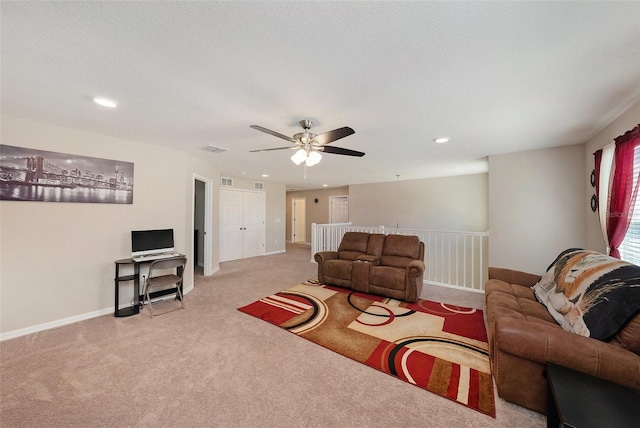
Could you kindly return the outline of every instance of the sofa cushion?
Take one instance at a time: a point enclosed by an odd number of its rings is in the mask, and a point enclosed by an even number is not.
[[[420,260],[420,239],[416,236],[394,235],[388,235],[385,240],[381,258],[380,261],[380,265],[406,269],[413,260]]]
[[[490,293],[486,295],[488,312],[487,316],[490,320],[494,320],[498,316],[503,316],[507,315],[514,318],[520,318],[535,322],[541,322],[548,323],[558,326],[556,322],[544,305],[536,301],[533,296],[533,292],[530,288],[504,283],[507,287],[496,287],[500,281],[490,280],[492,283],[492,289]]]
[[[380,265],[393,267],[398,268],[406,269],[409,265],[414,259],[406,257],[390,256],[382,256],[380,260]]]
[[[324,272],[325,276],[328,276],[333,278],[337,278],[350,281],[352,277],[352,261],[339,259],[332,260],[325,261]]]
[[[638,314],[630,321],[613,337],[609,343],[623,348],[640,355],[640,314]]]
[[[361,254],[366,253],[370,233],[360,232],[346,232],[343,237],[341,242],[338,248],[339,253],[345,252],[346,255],[350,252],[357,252]]]
[[[372,285],[376,285],[395,290],[404,290],[406,286],[406,271],[407,270],[388,266],[372,266],[370,269],[370,274],[369,281]]]
[[[552,316],[565,330],[599,340],[608,340],[624,327],[627,322],[640,312],[640,267],[597,252],[578,249],[570,249],[561,253],[552,264],[539,282],[533,286],[536,298],[546,306]]]
[[[417,236],[393,235],[389,235],[385,238],[382,256],[392,256],[405,257],[413,259],[419,259],[420,249],[420,240]]]

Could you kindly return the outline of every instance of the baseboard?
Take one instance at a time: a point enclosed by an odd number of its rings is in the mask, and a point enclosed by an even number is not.
[[[467,291],[480,293],[484,294],[486,290],[482,289],[474,289],[466,287],[456,285],[441,283],[435,282],[431,282],[424,280],[423,284],[436,286],[455,289],[463,291]]]
[[[114,307],[112,307],[88,313],[70,317],[21,329],[0,334],[0,341],[6,340],[38,332],[55,328],[104,315],[111,313],[114,313]]]
[[[74,316],[37,325],[4,333],[0,333],[0,342],[30,334],[39,332],[71,324],[93,318],[114,313],[115,306],[104,309]],[[183,292],[185,295],[195,288],[193,282],[191,285],[184,288]],[[164,297],[173,297],[173,295]]]

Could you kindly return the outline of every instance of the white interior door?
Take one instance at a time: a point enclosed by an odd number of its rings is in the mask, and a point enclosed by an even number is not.
[[[292,242],[306,242],[306,199],[302,198],[297,199],[293,199],[293,214],[292,221],[293,225],[292,229],[293,231]]]
[[[242,258],[252,257],[264,254],[264,231],[265,209],[265,195],[261,192],[244,192],[243,211],[243,237]]]
[[[221,189],[220,192],[220,255],[219,260],[220,262],[243,258],[243,192]]]
[[[349,221],[348,202],[348,196],[331,196],[330,199],[330,223],[345,223]]]
[[[255,256],[264,255],[265,223],[265,206],[266,200],[264,192],[252,192],[224,189],[220,189],[220,262]]]

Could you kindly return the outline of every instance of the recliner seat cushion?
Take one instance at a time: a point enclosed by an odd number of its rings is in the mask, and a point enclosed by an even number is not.
[[[324,271],[325,276],[347,280],[351,281],[352,269],[352,261],[348,259],[346,260],[338,259],[340,260],[330,260],[325,262]]]
[[[392,256],[382,256],[380,260],[380,264],[386,266],[390,266],[392,267],[406,269],[411,262],[415,260],[411,258],[406,257]]]
[[[388,266],[371,266],[370,271],[369,282],[375,285],[382,286],[385,288],[397,290],[404,290],[406,283],[406,271],[407,270]]]

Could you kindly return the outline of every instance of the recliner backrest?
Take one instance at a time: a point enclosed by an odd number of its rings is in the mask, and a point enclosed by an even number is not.
[[[338,258],[346,260],[355,260],[357,257],[366,253],[370,234],[363,232],[346,232],[343,237],[338,249]]]
[[[374,256],[377,258],[381,258],[383,251],[384,243],[386,239],[386,235],[382,234],[371,234],[368,243],[367,247],[366,254]]]
[[[405,268],[414,260],[424,260],[424,244],[420,241],[418,236],[398,235],[388,235],[385,240],[380,264],[382,265]]]

